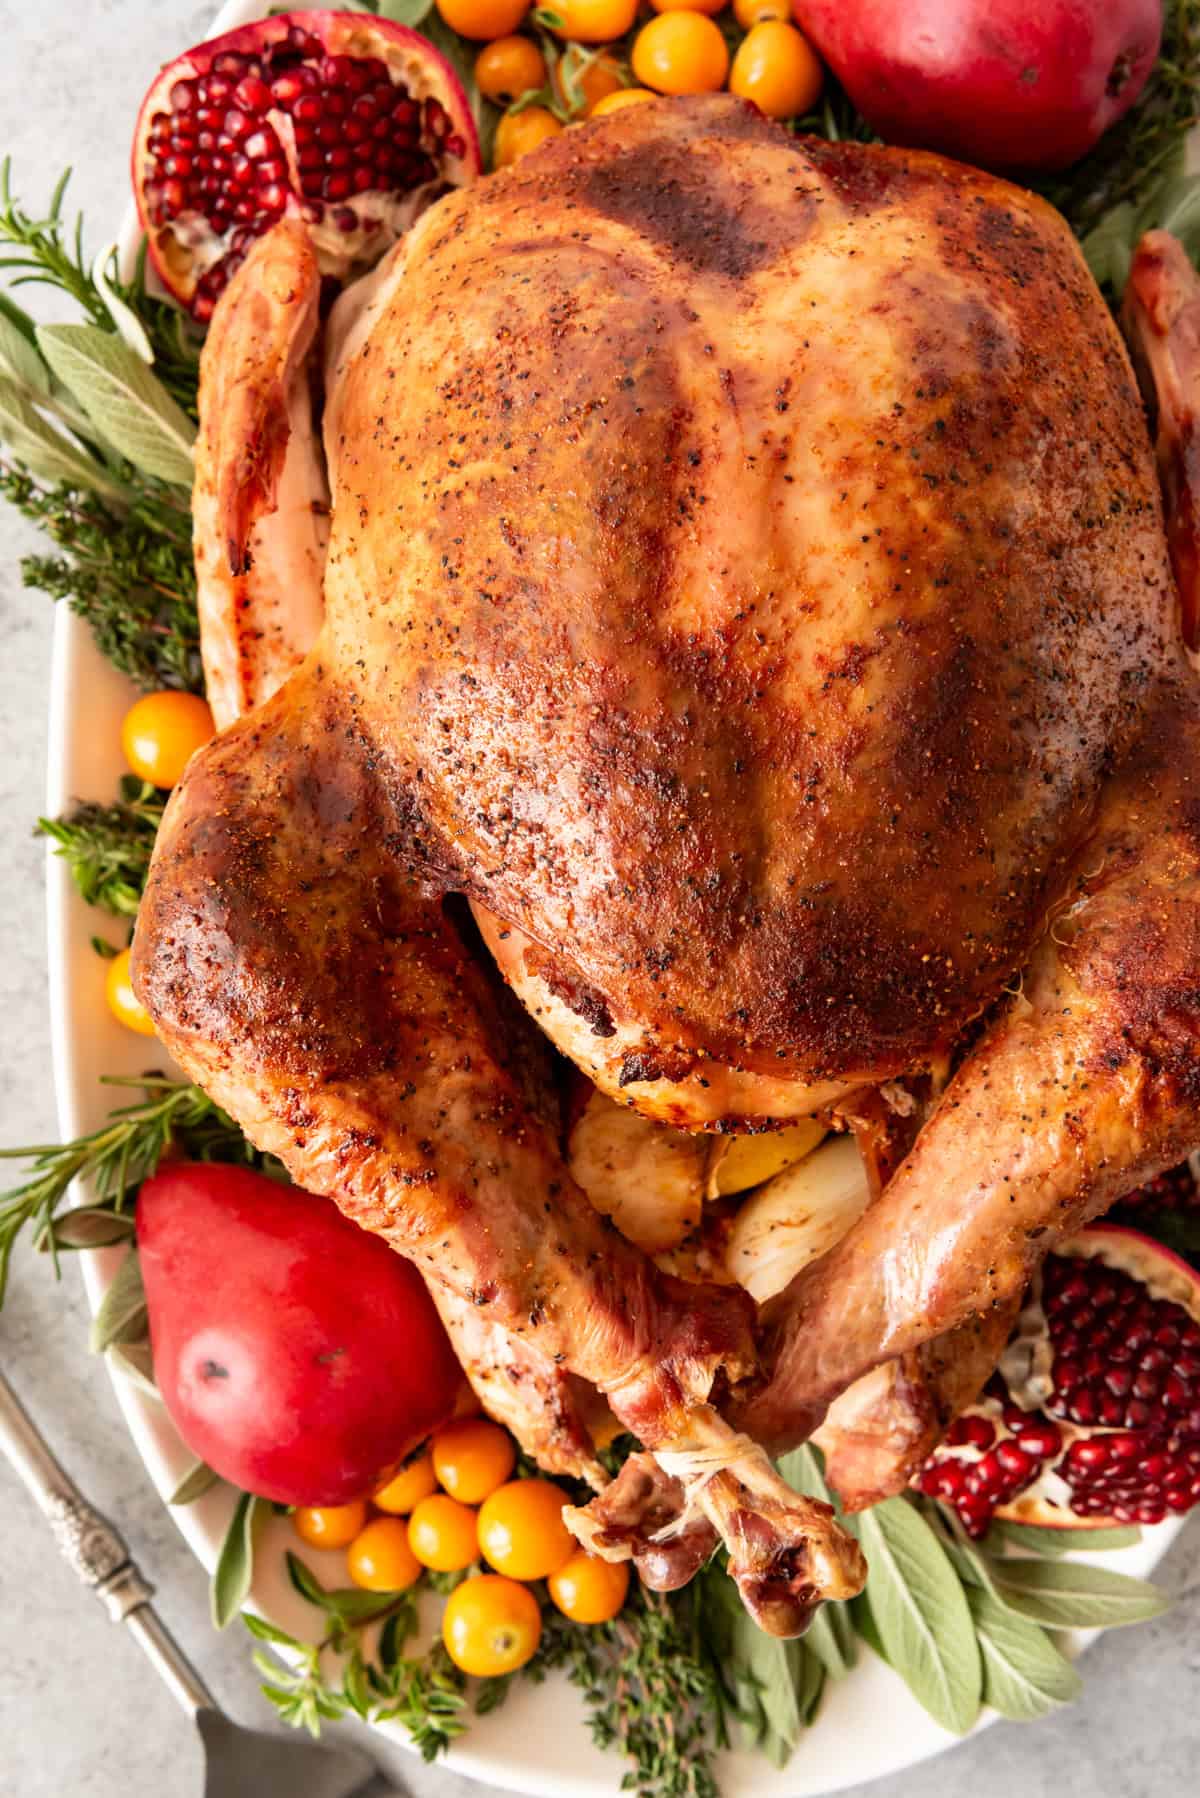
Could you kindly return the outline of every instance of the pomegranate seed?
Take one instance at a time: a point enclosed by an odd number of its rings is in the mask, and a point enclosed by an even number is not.
[[[349,197],[351,190],[351,183],[348,176],[342,173],[336,173],[325,178],[322,184],[322,193],[325,198],[333,200],[341,200]]]
[[[1064,1463],[1071,1468],[1078,1466],[1090,1470],[1101,1470],[1108,1466],[1110,1457],[1109,1445],[1113,1438],[1097,1437],[1074,1442],[1068,1450]]]
[[[1035,1420],[1023,1423],[1018,1438],[1022,1447],[1030,1454],[1043,1460],[1057,1454],[1061,1446],[1061,1433],[1055,1425],[1047,1420]]]
[[[446,154],[457,157],[464,156],[466,149],[465,140],[457,134],[451,134],[444,141],[443,148]]]
[[[346,207],[336,209],[333,215],[333,219],[337,228],[345,234],[356,230],[358,223],[357,217],[351,208]]]
[[[958,1502],[957,1509],[961,1520],[968,1534],[974,1538],[982,1537],[986,1533],[994,1512],[994,1505],[985,1499],[965,1497]]]
[[[408,99],[402,99],[393,108],[391,119],[394,126],[400,128],[419,125],[420,119],[420,109],[416,103]],[[428,103],[436,106],[436,101]]]
[[[230,108],[223,116],[222,124],[224,132],[235,141],[239,141],[247,135],[252,129],[252,122],[245,113],[236,108]]]
[[[195,104],[197,93],[197,86],[195,81],[185,79],[175,83],[171,88],[169,98],[172,109],[177,112],[187,110]]]
[[[286,164],[281,157],[270,157],[259,163],[257,171],[260,182],[281,182],[285,180],[287,172]]]
[[[293,118],[298,121],[313,123],[319,122],[323,115],[323,104],[321,99],[315,95],[306,94],[298,100],[293,110]]]
[[[292,71],[276,76],[271,85],[270,96],[279,106],[290,107],[304,91],[304,84],[299,71]]]
[[[343,118],[349,110],[349,101],[344,93],[335,90],[325,94],[323,98],[324,108],[326,115],[332,118]]]
[[[1006,1441],[1000,1443],[995,1451],[996,1459],[1000,1467],[1011,1478],[1019,1478],[1023,1484],[1036,1469],[1036,1464],[1032,1457],[1014,1442]]]
[[[213,61],[213,71],[218,74],[231,76],[236,80],[249,70],[260,72],[254,60],[235,52],[226,51],[219,54]]]
[[[173,178],[163,183],[161,199],[162,210],[167,220],[176,217],[183,210],[185,199],[185,192],[182,182]]]
[[[379,103],[374,94],[364,93],[356,97],[351,108],[352,117],[368,123],[376,119],[379,112]]]
[[[286,203],[287,189],[278,182],[273,181],[258,189],[258,195],[260,203],[264,209],[272,212],[282,210]]]
[[[326,163],[329,168],[335,170],[344,170],[350,168],[354,160],[351,149],[343,144],[336,144],[326,152]]]
[[[1081,1388],[1072,1393],[1067,1413],[1077,1423],[1090,1424],[1098,1421],[1099,1405],[1095,1395],[1086,1388]]]
[[[259,76],[251,75],[238,82],[234,90],[234,103],[241,108],[255,112],[261,111],[269,105],[272,96],[271,91]]]
[[[354,144],[361,144],[369,135],[368,127],[358,118],[350,117],[344,121],[342,131],[343,136],[346,142]]]

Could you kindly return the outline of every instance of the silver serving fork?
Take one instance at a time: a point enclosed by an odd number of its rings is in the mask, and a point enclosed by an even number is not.
[[[111,1618],[129,1628],[182,1709],[194,1718],[203,1744],[205,1759],[204,1798],[364,1798],[378,1776],[368,1757],[356,1748],[320,1746],[242,1727],[223,1714],[202,1680],[150,1603],[154,1590],[141,1575],[118,1531],[88,1503],[51,1451],[0,1370],[0,1448],[32,1494],[49,1523],[65,1559],[102,1600]]]

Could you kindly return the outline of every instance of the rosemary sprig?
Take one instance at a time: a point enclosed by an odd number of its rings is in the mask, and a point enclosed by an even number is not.
[[[3,1305],[12,1250],[23,1229],[32,1229],[34,1247],[51,1252],[57,1270],[59,1246],[54,1229],[55,1216],[75,1179],[88,1179],[94,1190],[94,1209],[122,1214],[141,1183],[153,1173],[168,1148],[176,1148],[189,1159],[231,1161],[274,1172],[278,1166],[252,1148],[236,1125],[200,1088],[155,1073],[129,1078],[109,1077],[104,1084],[143,1090],[141,1101],[115,1110],[103,1126],[69,1143],[30,1146],[0,1150],[0,1158],[31,1161],[30,1177],[0,1198],[0,1301]]]
[[[129,775],[122,780],[119,801],[109,806],[83,802],[61,819],[40,818],[35,831],[50,838],[57,846],[55,853],[64,857],[81,896],[90,904],[117,917],[132,918],[138,909],[165,800],[161,792]]]

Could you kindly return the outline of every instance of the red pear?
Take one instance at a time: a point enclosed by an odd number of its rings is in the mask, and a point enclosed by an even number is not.
[[[149,1315],[155,1376],[170,1415],[192,1452],[237,1486],[278,1502],[300,1505],[335,1505],[365,1494],[453,1411],[462,1375],[421,1277],[410,1263],[344,1217],[332,1203],[244,1169],[182,1162],[166,1165],[141,1188],[137,1209],[137,1238]]]
[[[1161,0],[993,0],[808,0],[792,0],[795,19],[842,83],[857,108],[886,141],[934,149],[991,169],[1055,170],[1076,162],[1137,99],[1157,58],[1162,32]]]

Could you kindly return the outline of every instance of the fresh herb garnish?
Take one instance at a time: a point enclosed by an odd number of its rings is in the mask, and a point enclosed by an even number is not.
[[[119,278],[115,246],[105,250],[90,264],[85,257],[81,214],[69,225],[62,211],[71,171],[66,169],[53,191],[46,214],[41,219],[26,212],[12,194],[10,158],[0,164],[0,269],[12,271],[9,287],[34,284],[49,285],[73,300],[91,323],[130,341],[146,364],[153,363],[157,379],[184,411],[195,418],[200,340],[193,326],[176,305],[146,292],[144,247],[132,280],[127,283]],[[0,297],[0,312],[33,344],[36,334],[32,320],[7,294]]]
[[[104,658],[146,691],[169,687],[201,692],[203,684],[189,522],[178,508],[147,492],[136,507],[120,511],[96,494],[63,483],[49,487],[34,481],[26,471],[0,463],[0,495],[45,533],[57,547],[58,554],[26,556],[21,565],[24,583],[64,602],[87,623]],[[0,417],[0,440],[6,434]]]
[[[70,1213],[59,1224],[56,1213],[76,1178],[88,1181],[96,1200],[87,1210],[91,1218],[125,1216],[140,1184],[154,1172],[167,1148],[173,1146],[191,1160],[235,1162],[269,1172],[280,1172],[278,1163],[254,1150],[237,1126],[199,1087],[154,1074],[130,1078],[109,1078],[104,1084],[143,1090],[141,1101],[115,1110],[104,1125],[72,1142],[0,1150],[0,1158],[32,1161],[30,1178],[0,1198],[0,1306],[3,1302],[12,1250],[19,1235],[27,1227],[33,1231],[33,1245],[57,1257],[61,1249],[79,1246],[71,1240]]]
[[[81,896],[90,904],[116,917],[132,919],[136,914],[149,868],[154,842],[165,804],[164,794],[133,776],[123,778],[118,802],[108,806],[84,802],[60,819],[39,819],[36,829],[57,844],[55,852],[65,859]]]

